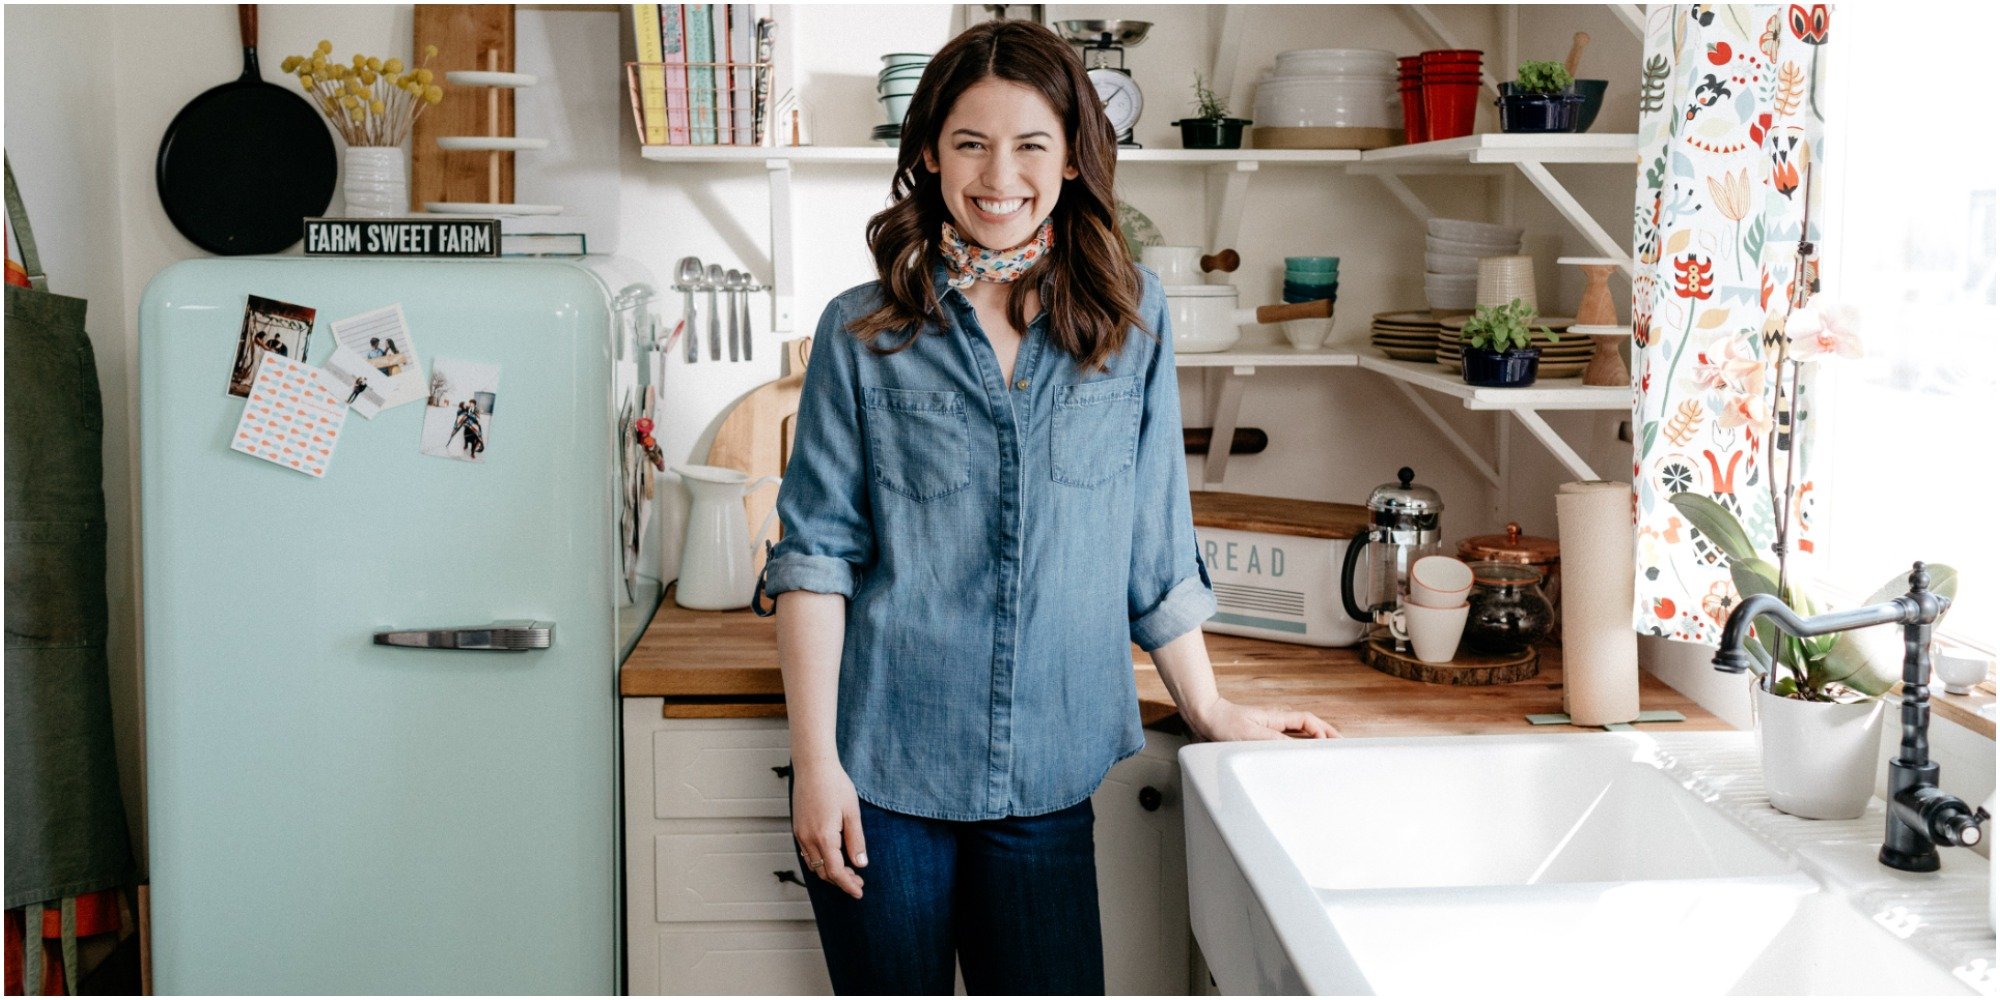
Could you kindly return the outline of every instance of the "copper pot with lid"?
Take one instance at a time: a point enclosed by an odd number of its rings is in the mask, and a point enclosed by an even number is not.
[[[1555,608],[1556,622],[1560,623],[1560,549],[1557,539],[1524,535],[1518,522],[1508,522],[1502,534],[1471,536],[1458,544],[1458,558],[1468,563],[1487,561],[1529,566],[1539,569],[1543,576],[1543,590]],[[1560,637],[1559,629],[1551,634],[1551,640]]]

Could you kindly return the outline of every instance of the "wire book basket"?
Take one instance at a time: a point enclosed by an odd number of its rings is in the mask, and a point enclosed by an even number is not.
[[[624,63],[634,125],[642,145],[763,145],[770,125],[772,62]]]

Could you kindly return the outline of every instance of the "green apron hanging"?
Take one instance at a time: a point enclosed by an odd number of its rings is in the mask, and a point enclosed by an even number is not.
[[[5,288],[5,908],[68,900],[76,895],[131,884],[135,871],[114,749],[107,660],[106,527],[102,489],[102,407],[92,348],[84,328],[85,300],[49,293],[10,166],[6,171],[6,202],[32,288]],[[30,941],[40,937],[40,905],[30,909]]]

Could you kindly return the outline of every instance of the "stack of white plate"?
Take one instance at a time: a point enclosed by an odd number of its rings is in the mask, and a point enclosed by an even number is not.
[[[1367,49],[1315,49],[1283,52],[1277,56],[1275,66],[1259,83],[1253,117],[1259,127],[1334,127],[1401,128],[1395,56],[1390,51]]]
[[[1440,317],[1472,311],[1476,304],[1481,258],[1514,256],[1520,253],[1523,229],[1465,220],[1433,219],[1427,223],[1425,288],[1427,301],[1434,314]]]

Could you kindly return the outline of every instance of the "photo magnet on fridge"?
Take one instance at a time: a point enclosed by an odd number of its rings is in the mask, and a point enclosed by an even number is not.
[[[266,352],[303,361],[306,355],[309,336],[316,314],[313,308],[250,295],[247,301],[227,391],[230,396],[249,397],[253,378]]]
[[[427,391],[427,383],[417,359],[417,350],[407,326],[402,308],[399,303],[356,316],[333,320],[330,325],[339,348],[353,352],[378,373],[367,378],[379,401],[364,416],[372,419],[375,412],[423,400]],[[347,385],[352,392],[352,379]]]
[[[340,344],[322,366],[331,382],[343,389],[345,403],[353,412],[371,420],[387,402],[383,391],[392,379],[369,363],[362,355]]]
[[[492,434],[500,371],[496,365],[437,357],[433,363],[419,449],[424,455],[476,463],[484,463]]]

